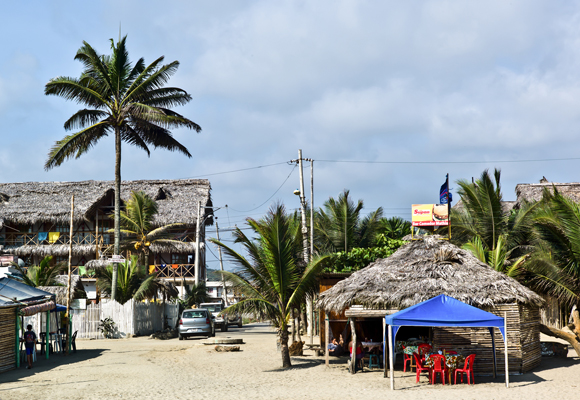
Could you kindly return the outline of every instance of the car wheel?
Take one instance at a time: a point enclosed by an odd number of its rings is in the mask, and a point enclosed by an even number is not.
[[[181,340],[183,340],[183,336],[179,333],[178,335],[178,339]]]
[[[238,328],[242,328],[242,321],[240,321],[237,326]]]
[[[228,328],[229,328],[228,324],[225,324],[225,328],[224,332],[228,332]]]
[[[211,332],[210,337],[215,337],[215,327],[214,327]]]
[[[222,332],[226,332],[227,330],[227,325],[226,327],[225,323],[222,323],[220,327],[220,329]]]

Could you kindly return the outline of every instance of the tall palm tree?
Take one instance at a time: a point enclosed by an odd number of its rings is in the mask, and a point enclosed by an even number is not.
[[[60,263],[51,263],[53,256],[47,256],[37,265],[31,266],[27,268],[22,267],[16,263],[11,263],[12,266],[15,267],[22,276],[21,278],[17,278],[26,284],[33,287],[46,286],[58,286],[59,284],[57,278],[60,274],[66,268],[66,264],[62,262]]]
[[[292,222],[292,217],[287,214],[284,207],[279,204],[272,207],[264,219],[260,221],[248,218],[247,223],[256,235],[256,240],[249,239],[239,228],[234,231],[235,240],[248,254],[247,258],[230,247],[215,239],[210,240],[221,247],[239,269],[236,273],[222,272],[225,277],[242,296],[241,300],[227,309],[236,312],[253,314],[270,320],[278,330],[278,334],[280,338],[283,369],[291,366],[288,344],[288,324],[292,309],[303,302],[307,293],[311,293],[315,289],[317,276],[324,266],[327,256],[314,258],[305,268],[300,254],[302,243],[301,231],[299,225]]]
[[[184,226],[184,224],[178,223],[167,225],[153,229],[153,221],[158,212],[158,205],[154,200],[142,191],[136,192],[134,190],[125,205],[125,210],[121,210],[120,214],[121,222],[121,232],[125,235],[121,242],[121,248],[139,252],[139,263],[145,266],[148,262],[149,249],[152,244],[164,244],[169,246],[181,244],[181,241],[170,239],[174,236],[169,233],[171,229]]]
[[[458,191],[463,205],[461,209],[452,209],[451,219],[453,241],[471,251],[477,257],[497,270],[516,278],[521,272],[524,262],[533,249],[531,245],[532,216],[537,204],[523,203],[518,210],[504,210],[500,182],[501,173],[496,168],[493,180],[489,174],[488,170],[484,170],[480,178],[474,183],[463,180],[457,182],[460,187]]]
[[[82,62],[84,69],[79,78],[61,76],[50,80],[45,87],[45,94],[60,96],[86,106],[67,120],[64,125],[65,130],[81,129],[56,142],[49,152],[45,167],[46,171],[62,164],[65,160],[73,157],[78,158],[90,150],[103,137],[114,134],[115,140],[115,195],[114,252],[119,255],[120,245],[120,196],[121,174],[121,142],[123,141],[142,149],[150,155],[149,146],[160,147],[173,151],[178,151],[191,158],[189,151],[173,137],[169,129],[184,127],[200,132],[201,126],[169,109],[177,105],[183,105],[191,100],[191,96],[182,89],[164,86],[180,65],[177,61],[162,65],[164,57],[160,57],[147,67],[142,57],[135,65],[131,64],[125,44],[126,36],[116,43],[111,39],[112,55],[100,55],[85,41],[74,58]],[[116,281],[117,269],[115,264],[113,276],[112,299],[116,298]]]
[[[129,300],[134,299],[138,301],[148,298],[153,298],[162,289],[155,273],[149,275],[147,266],[139,264],[137,256],[132,256],[131,259],[119,264],[118,268],[117,295],[116,301],[121,304],[125,304]],[[95,275],[97,279],[97,287],[103,294],[112,294],[113,278],[113,267],[110,265],[104,268],[95,269]]]
[[[572,316],[573,322],[567,326],[572,332],[557,329],[541,325],[542,332],[568,341],[580,357],[580,211],[580,205],[566,198],[556,188],[555,187],[553,193],[546,189],[540,206],[534,216],[535,228],[539,235],[539,240],[536,253],[525,266],[530,275],[528,284],[537,291],[555,297],[561,302],[573,308]]]
[[[362,219],[360,214],[364,206],[363,200],[359,200],[356,204],[349,198],[349,190],[345,190],[335,199],[330,197],[316,213],[314,230],[315,234],[315,242],[320,252],[325,253],[332,253],[342,251],[347,252],[354,247],[369,247],[373,245],[383,211],[381,207]]]

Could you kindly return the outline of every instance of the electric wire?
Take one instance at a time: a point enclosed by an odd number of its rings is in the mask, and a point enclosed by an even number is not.
[[[278,188],[268,199],[258,206],[252,209],[248,210],[237,210],[233,208],[232,209],[233,211],[240,212],[248,212],[253,211],[258,209],[268,202],[272,197],[278,193],[278,192],[284,185],[288,180],[296,168],[298,166],[295,164],[293,168],[290,172],[286,179],[283,182]]]

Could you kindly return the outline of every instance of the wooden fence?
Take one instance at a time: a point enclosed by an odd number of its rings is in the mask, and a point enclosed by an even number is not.
[[[99,323],[106,318],[111,318],[115,323],[115,337],[120,338],[130,335],[134,335],[138,336],[147,335],[163,329],[165,319],[168,326],[172,328],[176,326],[178,315],[178,305],[174,304],[148,303],[136,302],[132,300],[122,305],[116,302],[104,300],[97,304],[88,304],[85,310],[71,310],[72,326],[73,332],[78,331],[77,338],[99,339],[104,338],[103,334],[99,331]]]

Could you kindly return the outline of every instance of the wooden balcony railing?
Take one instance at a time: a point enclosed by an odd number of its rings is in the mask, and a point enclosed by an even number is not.
[[[195,264],[162,264],[160,265],[155,265],[153,271],[156,272],[158,277],[161,278],[179,279],[184,278],[195,278]],[[74,266],[71,270],[72,275],[79,275],[83,278],[94,278],[94,272],[90,270],[86,270],[82,267]]]
[[[57,238],[53,238],[49,235],[46,235],[46,238],[42,240],[39,239],[39,233],[6,232],[6,233],[0,235],[0,244],[7,246],[44,245],[56,245],[69,244],[70,233],[61,233]],[[94,233],[84,232],[78,232],[73,235],[73,245],[96,245],[96,237]],[[105,234],[99,234],[99,243],[106,245],[113,242],[113,235],[107,233]]]

